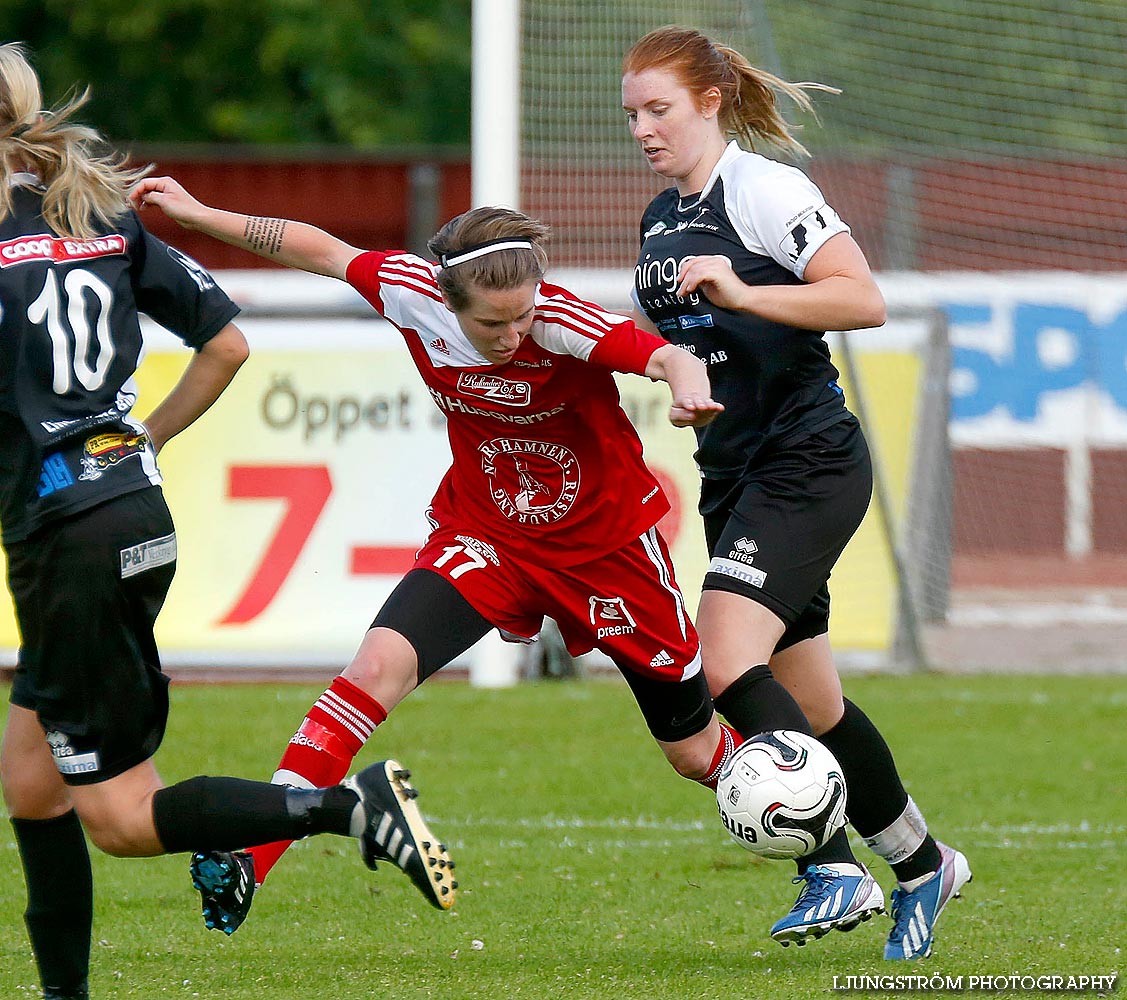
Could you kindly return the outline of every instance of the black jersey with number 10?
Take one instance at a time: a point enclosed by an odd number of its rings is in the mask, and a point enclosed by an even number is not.
[[[30,174],[13,177],[13,210],[0,224],[0,525],[5,543],[22,540],[48,521],[161,481],[153,449],[143,425],[129,415],[137,396],[133,378],[142,349],[140,310],[198,350],[233,319],[239,310],[198,264],[148,233],[134,212],[127,212],[92,239],[65,238],[50,230],[42,216],[42,190]]]

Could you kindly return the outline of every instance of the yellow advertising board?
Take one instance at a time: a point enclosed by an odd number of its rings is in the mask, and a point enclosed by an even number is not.
[[[254,348],[251,359],[214,407],[159,455],[166,496],[176,522],[179,552],[176,579],[158,623],[158,638],[166,663],[210,662],[299,664],[346,663],[381,604],[410,564],[427,531],[425,508],[449,462],[445,428],[397,333],[380,320],[274,322],[245,320],[242,324]],[[662,522],[690,607],[694,607],[707,560],[696,505],[698,485],[692,432],[669,425],[667,387],[625,375],[619,378],[623,404],[642,436],[648,461],[666,488],[675,509]],[[835,641],[843,647],[885,648],[892,627],[893,587],[886,544],[871,516],[843,558],[833,580]],[[893,459],[886,471],[902,498],[910,448],[910,420],[904,420],[905,395],[915,383],[908,355],[860,355],[868,384],[897,387],[869,403],[881,424],[881,452]],[[140,398],[134,413],[142,419],[177,381],[190,354],[163,344],[147,356],[138,372]],[[0,609],[0,643],[12,661],[18,638],[8,601]],[[286,327],[284,338],[271,336],[274,327]]]

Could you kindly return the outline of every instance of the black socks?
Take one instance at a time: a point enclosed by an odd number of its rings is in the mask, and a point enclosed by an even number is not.
[[[916,809],[908,810],[909,798],[900,778],[891,752],[879,731],[863,711],[846,698],[843,719],[818,739],[839,759],[848,787],[848,821],[874,850],[886,857],[899,880],[904,882],[937,870],[941,862],[939,850]]]
[[[158,836],[167,853],[191,851],[232,850],[278,841],[300,839],[311,834],[328,832],[348,835],[351,816],[357,801],[356,793],[342,786],[305,790],[236,778],[198,776],[157,791],[153,798],[153,816]]]
[[[775,678],[766,663],[751,668],[714,699],[716,709],[745,740],[762,732],[785,729],[813,735],[809,722],[793,697]]]
[[[39,971],[45,995],[76,1000],[86,997],[91,941],[93,905],[92,877],[86,840],[76,813],[72,810],[59,817],[44,820],[15,818],[11,820],[24,869],[27,887],[26,925]]]

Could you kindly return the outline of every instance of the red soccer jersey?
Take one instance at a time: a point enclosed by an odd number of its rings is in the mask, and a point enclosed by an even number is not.
[[[446,417],[453,461],[432,502],[440,523],[463,522],[527,558],[538,555],[561,567],[592,560],[637,538],[669,510],[668,500],[642,459],[642,444],[620,404],[613,371],[642,374],[652,354],[666,342],[641,330],[629,320],[581,300],[563,288],[543,283],[536,289],[534,322],[511,361],[493,365],[474,348],[442,301],[436,278],[437,266],[408,252],[370,252],[359,255],[347,267],[347,281],[401,332],[434,401]]]

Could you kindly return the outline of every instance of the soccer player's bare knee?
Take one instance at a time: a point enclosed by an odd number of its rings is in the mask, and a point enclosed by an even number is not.
[[[378,701],[388,711],[414,689],[417,682],[417,659],[414,649],[404,637],[393,630],[381,627],[372,627],[366,634],[354,658],[344,670],[341,675]]]
[[[3,798],[10,816],[27,819],[49,819],[63,814],[71,808],[70,797],[59,773],[36,716],[27,709],[11,706],[0,752],[0,783],[3,789]]]
[[[810,724],[815,736],[819,736],[836,726],[844,714],[843,693],[827,634],[823,633],[789,646],[775,653],[770,660],[770,668],[775,677],[788,691],[799,705]]]
[[[772,670],[779,682],[787,689],[799,706],[809,722],[814,735],[818,737],[836,726],[844,714],[844,700],[836,673],[829,679],[813,674],[805,674],[800,671],[777,670],[772,662]]]
[[[0,782],[3,788],[3,799],[9,815],[14,818],[31,819],[50,819],[64,814],[73,807],[67,788],[48,757],[48,769],[40,768],[37,761],[5,757],[0,769]]]
[[[679,775],[690,780],[697,781],[709,773],[715,752],[715,740],[707,729],[701,733],[675,743],[660,743],[661,747],[668,761]]]
[[[90,839],[99,850],[114,857],[149,857],[164,853],[156,834],[152,819],[151,795],[141,801],[120,802],[109,798],[83,798],[80,793],[76,798],[76,809]]]
[[[164,853],[157,835],[152,813],[152,796],[162,783],[151,761],[145,761],[121,774],[99,783],[71,786],[70,792],[79,816],[91,840],[99,850],[116,857],[146,857]]]
[[[805,714],[810,722],[814,735],[820,737],[835,727],[842,719],[844,712],[844,702],[840,699],[828,704],[824,703],[813,706],[802,705]]]
[[[767,662],[776,644],[785,630],[783,622],[769,609],[735,593],[711,589],[703,591],[696,621],[701,640],[702,659],[712,695],[719,695],[754,665]]]

